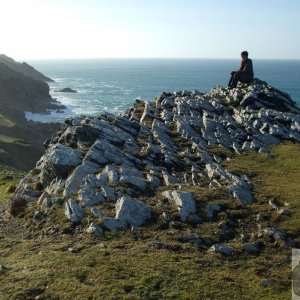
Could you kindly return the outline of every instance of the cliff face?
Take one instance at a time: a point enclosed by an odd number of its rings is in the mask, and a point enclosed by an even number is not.
[[[33,78],[26,75],[9,67],[10,64],[1,63],[4,57],[0,58],[0,148],[1,154],[0,159],[0,163],[27,171],[32,168],[38,159],[42,154],[44,150],[42,143],[53,131],[57,130],[58,126],[53,124],[44,124],[29,122],[25,119],[25,111],[45,113],[50,109],[64,108],[51,98],[49,91],[49,87],[47,83]]]
[[[183,91],[168,93],[163,93],[152,102],[136,100],[133,107],[120,116],[107,113],[94,117],[84,117],[68,119],[65,124],[47,144],[47,150],[35,167],[21,182],[10,204],[11,214],[21,214],[32,211],[35,222],[42,220],[51,227],[53,216],[64,210],[65,218],[75,224],[83,224],[88,231],[99,235],[106,230],[114,230],[130,226],[134,228],[147,224],[153,224],[161,220],[166,227],[175,222],[197,224],[208,221],[224,210],[228,213],[229,208],[225,204],[210,200],[200,199],[195,192],[198,188],[225,192],[228,203],[233,200],[238,207],[250,205],[255,201],[250,178],[242,174],[234,174],[227,170],[225,162],[234,156],[253,151],[267,154],[268,146],[287,140],[300,143],[300,110],[287,94],[257,79],[248,86],[241,85],[231,91],[218,86],[207,93]],[[272,235],[279,234],[281,240],[288,243],[288,236],[279,229],[265,228],[262,234]],[[212,246],[212,252],[235,251],[218,244]],[[207,245],[211,246],[210,241],[204,241]]]
[[[11,58],[3,54],[0,54],[0,63],[7,65],[10,69],[23,74],[24,75],[40,81],[52,82],[53,80],[50,78],[44,75],[25,62],[21,63],[17,62]]]
[[[49,86],[45,82],[36,80],[10,69],[9,67],[4,64],[0,64],[0,104],[1,112],[13,119],[18,118],[21,112],[24,114],[24,111],[40,112],[44,112],[48,109],[53,109],[57,107],[49,94]]]

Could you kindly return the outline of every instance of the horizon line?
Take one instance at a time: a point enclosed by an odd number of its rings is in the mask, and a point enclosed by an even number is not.
[[[227,58],[205,57],[80,57],[68,58],[64,57],[50,58],[21,58],[17,60],[27,60],[31,61],[38,60],[98,60],[107,60],[132,60],[153,60],[157,59],[158,60],[162,59],[169,60],[176,60],[174,59],[181,60],[199,60],[203,59],[210,60],[237,60],[241,59],[237,56],[238,57]],[[257,60],[300,60],[300,58],[269,58],[259,57],[257,58],[249,56],[249,58]]]

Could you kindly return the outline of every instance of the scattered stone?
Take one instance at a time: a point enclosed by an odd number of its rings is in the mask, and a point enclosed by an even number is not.
[[[167,197],[171,203],[174,203],[177,207],[180,214],[180,219],[184,222],[188,221],[190,217],[196,214],[196,204],[194,199],[191,193],[189,192],[188,192],[167,191],[163,192],[163,195]]]
[[[281,209],[280,209],[277,211],[278,215],[283,216],[287,216],[287,217],[291,216],[291,212],[288,210],[284,208],[283,208]]]
[[[265,288],[273,284],[275,282],[271,279],[269,279],[265,278],[260,281],[260,286]]]
[[[78,202],[75,201],[71,199],[69,199],[65,204],[65,214],[68,219],[74,223],[79,223],[84,216],[84,210],[79,206]]]
[[[251,244],[247,243],[243,245],[244,250],[248,253],[254,254],[255,253],[259,253],[260,251],[259,247],[255,244]]]
[[[34,220],[38,221],[38,222],[42,221],[44,217],[43,213],[39,211],[35,211],[34,214]]]
[[[267,221],[269,221],[271,217],[272,216],[268,213],[259,213],[258,215],[257,213],[256,219],[258,222]]]
[[[228,255],[226,256],[232,255],[236,253],[236,250],[228,245],[219,243],[212,246],[208,251],[208,252],[212,252],[219,253],[223,255]]]
[[[104,216],[104,215],[103,211],[99,208],[93,207],[92,209],[91,207],[91,212],[93,215],[94,216],[100,218]]]
[[[109,217],[104,217],[102,221],[102,224],[109,230],[114,231],[125,227],[126,225],[126,224],[123,220],[119,219],[117,219]]]
[[[139,226],[143,224],[148,220],[151,218],[151,211],[149,207],[144,203],[140,201],[133,199],[128,196],[123,197],[117,201],[116,206],[116,219],[120,219],[123,223],[128,224],[134,226]]]
[[[209,204],[208,203],[205,207],[206,215],[208,219],[214,219],[214,218],[217,214],[218,213],[222,210],[222,207],[220,205],[213,203]]]
[[[88,232],[86,233],[95,234],[96,236],[100,236],[104,233],[103,232],[102,228],[98,226],[98,225],[93,222],[92,222],[89,227],[88,227],[86,231]]]
[[[7,271],[7,267],[3,265],[0,265],[0,275],[2,275]]]
[[[107,186],[102,186],[101,188],[103,196],[109,201],[111,201],[115,202],[117,198],[115,191],[115,189]]]
[[[275,240],[279,239],[282,240],[286,240],[288,235],[287,234],[284,230],[278,228],[270,227],[272,228],[267,228],[263,230],[264,233],[270,237],[274,238]]]

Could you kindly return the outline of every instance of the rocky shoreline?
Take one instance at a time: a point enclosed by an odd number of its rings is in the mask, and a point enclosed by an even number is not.
[[[160,222],[167,227],[175,223],[200,224],[215,218],[218,214],[228,210],[223,204],[212,201],[205,203],[191,192],[191,187],[202,187],[214,190],[224,190],[227,194],[228,199],[235,199],[237,206],[251,205],[255,200],[252,191],[251,179],[243,174],[234,174],[227,170],[225,162],[230,160],[232,156],[253,151],[268,155],[267,148],[284,140],[300,143],[300,110],[286,93],[270,86],[266,82],[256,79],[249,85],[241,85],[231,91],[218,86],[207,93],[183,91],[168,93],[163,93],[152,102],[136,100],[133,107],[121,115],[105,113],[95,117],[79,117],[67,119],[64,126],[48,141],[46,151],[33,170],[22,180],[10,202],[10,212],[14,215],[30,214],[33,222],[43,222],[44,226],[52,227],[52,216],[63,210],[65,218],[76,227],[84,225],[86,231],[100,236],[107,230],[112,231],[130,227],[135,230],[144,225]],[[293,244],[287,233],[278,228],[262,228],[257,235],[278,238],[285,247]],[[226,245],[195,237],[198,242],[211,247],[210,251],[231,254],[236,251]],[[259,245],[245,244],[246,251],[251,252],[259,251]],[[231,219],[231,224],[224,225],[224,235],[233,231],[227,227],[236,227],[235,221]]]

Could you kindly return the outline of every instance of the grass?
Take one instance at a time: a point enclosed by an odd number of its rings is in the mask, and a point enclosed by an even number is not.
[[[291,295],[291,249],[279,249],[277,244],[268,242],[259,255],[247,255],[241,252],[231,257],[224,257],[211,253],[207,253],[207,248],[182,242],[178,237],[182,234],[197,232],[200,236],[214,238],[219,223],[225,215],[220,215],[217,220],[206,222],[195,226],[183,225],[181,229],[171,228],[163,230],[154,224],[150,224],[137,232],[127,230],[114,233],[107,232],[103,237],[96,237],[78,233],[73,235],[54,234],[44,235],[40,232],[30,233],[23,229],[22,234],[5,234],[8,225],[0,222],[0,264],[7,267],[6,272],[0,276],[0,299],[33,299],[41,294],[46,299],[109,299],[290,299]],[[229,162],[223,162],[231,171],[238,174],[247,173],[255,187],[253,191],[257,201],[252,205],[241,207],[222,190],[207,190],[205,186],[188,188],[200,203],[215,202],[230,208],[231,214],[236,214],[242,224],[241,230],[257,231],[255,215],[263,211],[271,213],[271,220],[262,226],[274,226],[285,229],[299,242],[300,208],[300,186],[298,177],[300,173],[300,144],[287,143],[270,147],[270,156],[252,153],[235,157]],[[282,207],[286,201],[292,217],[278,217],[277,213],[271,210],[268,200],[276,201]],[[12,174],[15,181],[22,175],[5,169],[0,169],[0,177],[7,187],[12,180],[7,175]],[[275,283],[265,288],[260,286],[260,281],[264,278],[271,278]],[[228,243],[241,250],[241,243],[236,239]],[[162,246],[158,249],[152,246],[155,241],[159,241]],[[0,192],[4,194],[2,202],[8,198],[3,188]]]
[[[5,117],[1,114],[0,115],[0,126],[8,127],[12,127],[16,124],[15,123]]]
[[[23,146],[28,146],[31,144],[29,144],[24,141],[20,139],[9,136],[8,136],[1,134],[0,135],[0,143],[11,144],[17,144]]]
[[[0,166],[0,205],[2,205],[6,204],[13,191],[11,188],[17,186],[17,185],[21,178],[25,176],[25,173],[23,172],[7,166],[1,165]]]

